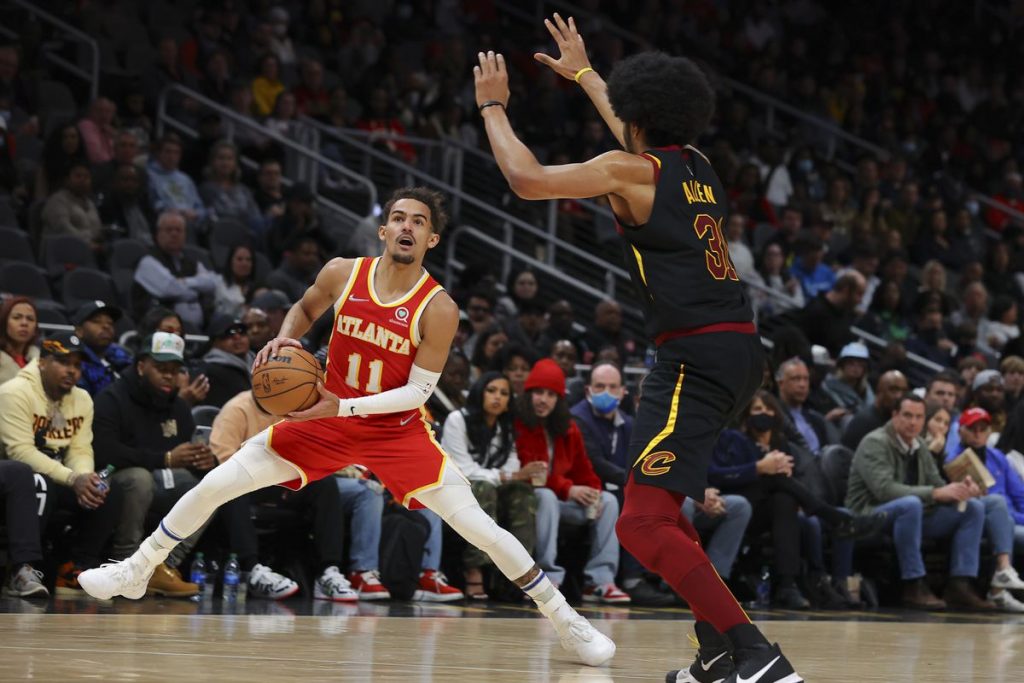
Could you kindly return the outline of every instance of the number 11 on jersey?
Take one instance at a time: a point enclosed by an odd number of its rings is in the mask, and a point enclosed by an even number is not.
[[[360,387],[359,375],[363,360],[361,354],[357,353],[353,353],[348,356],[348,369],[346,377],[346,384],[357,390],[363,390],[367,393],[379,393],[381,390],[381,382],[384,364],[383,360],[378,359],[374,360],[369,363],[369,378],[364,389]]]

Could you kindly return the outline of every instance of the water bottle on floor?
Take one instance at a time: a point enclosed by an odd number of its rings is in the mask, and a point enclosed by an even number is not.
[[[757,585],[756,594],[755,607],[759,609],[768,609],[771,605],[771,577],[769,568],[765,565],[762,569]]]
[[[193,601],[200,602],[207,602],[209,597],[212,593],[213,583],[209,574],[207,568],[203,553],[199,551],[196,555],[190,570],[190,581],[199,587],[199,594],[193,598]]]
[[[223,578],[223,587],[222,598],[224,602],[236,603],[238,599],[239,586],[241,573],[236,553],[231,553],[227,562],[224,567]]]

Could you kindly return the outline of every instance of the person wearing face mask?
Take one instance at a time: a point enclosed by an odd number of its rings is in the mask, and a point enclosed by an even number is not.
[[[852,573],[852,546],[847,539],[872,534],[885,524],[884,516],[855,516],[820,499],[799,480],[800,473],[795,455],[801,453],[800,447],[786,439],[783,429],[782,409],[777,399],[765,390],[758,390],[740,418],[741,429],[724,430],[716,443],[708,480],[722,492],[740,495],[748,500],[753,509],[751,536],[755,538],[764,530],[770,530],[774,547],[774,604],[791,609],[805,609],[810,605],[796,584],[802,555],[808,562],[810,571],[809,584],[821,604],[851,603],[844,581]],[[819,543],[802,548],[800,510],[807,517],[817,517],[832,530],[835,540],[832,583],[826,578]]]

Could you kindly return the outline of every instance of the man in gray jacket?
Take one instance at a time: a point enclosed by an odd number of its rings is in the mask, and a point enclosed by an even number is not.
[[[884,512],[891,518],[893,540],[904,584],[902,598],[904,606],[916,609],[941,609],[949,607],[973,610],[991,610],[995,607],[975,594],[970,584],[978,576],[980,543],[984,522],[984,506],[978,498],[982,492],[972,480],[947,484],[940,475],[934,460],[920,436],[925,422],[925,404],[922,398],[908,394],[899,400],[888,423],[868,434],[858,445],[852,463],[845,505],[855,513]],[[932,594],[924,579],[926,573],[921,551],[922,538],[951,539],[950,558],[950,576],[942,601]]]

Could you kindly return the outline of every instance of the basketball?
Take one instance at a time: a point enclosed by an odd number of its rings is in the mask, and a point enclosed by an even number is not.
[[[252,377],[252,386],[254,398],[262,409],[274,415],[283,416],[289,413],[308,409],[319,400],[318,383],[322,383],[324,378],[319,362],[307,351],[293,347],[285,347],[256,370]]]

